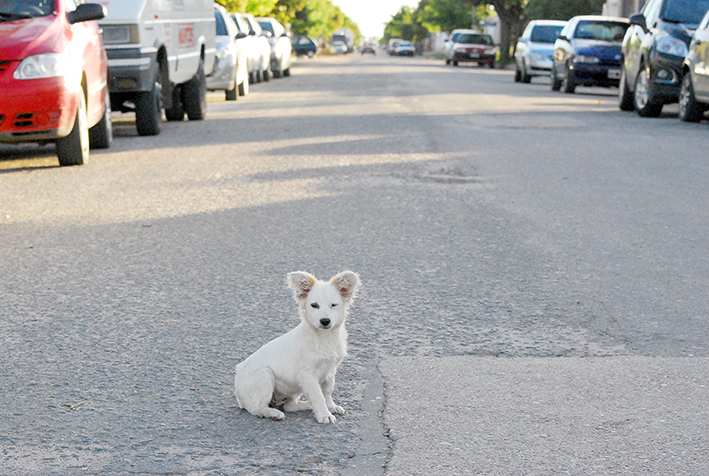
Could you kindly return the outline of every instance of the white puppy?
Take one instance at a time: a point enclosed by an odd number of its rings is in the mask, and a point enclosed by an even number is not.
[[[337,367],[346,355],[347,335],[345,325],[348,309],[352,302],[360,282],[357,273],[346,271],[335,275],[329,282],[317,280],[313,275],[305,272],[288,273],[288,283],[298,304],[301,323],[288,333],[269,342],[236,366],[235,393],[239,406],[254,415],[279,420],[285,419],[284,413],[275,408],[282,406],[285,411],[313,410],[318,423],[334,423],[336,419],[333,413],[344,414],[344,409],[333,402],[332,395]],[[308,402],[299,400],[302,394]]]

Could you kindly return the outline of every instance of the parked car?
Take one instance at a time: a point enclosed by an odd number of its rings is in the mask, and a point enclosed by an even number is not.
[[[415,56],[415,46],[410,42],[404,41],[399,43],[398,43],[394,49],[393,54],[395,56]]]
[[[484,34],[474,30],[454,30],[454,31],[445,50],[445,62],[457,67],[460,62],[474,62],[481,66],[487,65],[491,68],[494,68],[497,53],[497,49],[490,35]]]
[[[331,44],[331,46],[330,50],[331,54],[346,54],[348,50],[347,46],[344,42],[340,41],[336,41]]]
[[[187,114],[188,120],[203,120],[207,111],[207,95],[206,74],[213,71],[216,53],[216,32],[213,3],[200,0],[182,0],[178,2],[154,2],[150,0],[101,0],[108,9],[107,17],[99,21],[108,58],[109,86],[112,110],[135,111],[136,127],[139,135],[157,135],[161,130],[163,107],[168,121],[182,121]]]
[[[107,59],[97,24],[93,21],[105,17],[106,8],[98,4],[77,4],[72,0],[56,0],[52,2],[29,2],[25,0],[5,0],[0,5],[0,109],[0,142],[13,144],[54,142],[60,165],[64,166],[85,164],[89,157],[89,148],[108,148],[112,140],[111,114],[107,85]]]
[[[361,55],[368,54],[376,55],[376,48],[373,42],[366,42],[362,45],[361,50]]]
[[[216,35],[217,59],[214,70],[207,78],[207,90],[224,90],[226,101],[237,100],[239,95],[243,96],[247,94],[249,89],[247,59],[246,51],[242,42],[237,47],[237,29],[235,24],[228,12],[222,6],[215,4]]]
[[[320,49],[318,42],[314,39],[307,36],[300,35],[292,37],[291,42],[293,53],[297,56],[306,56],[311,58],[318,54]]]
[[[243,46],[247,53],[247,66],[249,73],[249,82],[252,84],[270,80],[270,61],[271,47],[268,39],[264,36],[261,28],[252,15],[243,13],[232,13],[232,17],[239,31],[237,35],[237,46]]]
[[[285,28],[275,18],[267,17],[256,18],[265,33],[271,46],[271,54],[270,58],[271,64],[271,70],[275,78],[283,76],[286,77],[290,76],[290,70],[292,59],[292,46],[290,40],[290,33],[286,32]]]
[[[628,19],[600,16],[577,16],[572,18],[562,30],[554,46],[554,54],[552,68],[550,74],[552,91],[557,91],[563,87],[565,92],[573,93],[577,85],[610,87],[618,86],[621,75],[621,42],[629,25]]]
[[[514,56],[515,60],[515,82],[530,83],[533,76],[549,76],[553,60],[554,44],[561,31],[567,22],[552,20],[534,20],[529,22],[516,45]]]
[[[630,17],[631,25],[624,38],[622,48],[622,66],[619,96],[619,106],[621,110],[631,111],[635,109],[640,116],[649,117],[659,117],[665,104],[673,103],[679,100],[683,61],[688,52],[688,46],[691,40],[691,31],[695,30],[709,8],[709,0],[648,0],[641,12]]]
[[[387,50],[388,54],[392,56],[395,49],[398,44],[404,41],[403,39],[397,38],[391,38],[388,43]]]
[[[707,12],[696,31],[690,44],[689,51],[683,63],[682,76],[679,99],[679,116],[681,120],[688,122],[699,122],[703,117],[704,113],[709,107],[709,12]]]

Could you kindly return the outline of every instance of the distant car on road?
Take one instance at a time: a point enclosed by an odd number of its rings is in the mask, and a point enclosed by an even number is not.
[[[60,166],[83,165],[89,159],[89,148],[108,148],[112,139],[111,112],[107,81],[107,60],[98,25],[94,21],[106,16],[106,8],[99,4],[78,4],[73,1],[29,2],[25,0],[5,0],[0,5],[0,112],[0,142],[13,144],[54,142]]]
[[[334,41],[331,46],[330,51],[333,54],[346,54],[348,51],[347,46],[344,42],[338,41]]]
[[[362,45],[361,50],[361,55],[368,54],[376,55],[376,48],[374,44],[370,42],[366,42]]]
[[[618,86],[621,74],[621,43],[629,24],[627,19],[601,16],[576,16],[569,20],[568,24],[564,27],[555,43],[553,64],[551,71],[551,89],[556,92],[562,88],[568,93],[573,93],[577,85],[592,86]]]
[[[704,113],[709,107],[709,13],[708,11],[696,31],[690,44],[689,51],[684,61],[682,71],[682,79],[679,98],[679,116],[681,120],[688,122],[699,122],[703,117]]]
[[[393,56],[415,56],[415,47],[411,42],[403,41],[396,45],[393,52]]]
[[[219,5],[215,4],[216,36],[216,44],[217,50],[215,66],[213,71],[207,78],[207,90],[224,90],[226,101],[237,100],[239,95],[243,96],[247,94],[249,86],[248,77],[247,53],[242,42],[237,46],[238,31],[231,17],[225,9]]]
[[[277,78],[290,76],[290,68],[292,60],[292,47],[290,39],[290,33],[286,32],[285,28],[275,18],[267,17],[261,17],[256,19],[266,35],[271,46],[271,53],[270,60],[272,75]]]
[[[318,42],[314,39],[307,36],[299,35],[291,38],[291,42],[293,53],[297,56],[307,56],[311,58],[318,54],[320,49]]]
[[[559,34],[567,22],[552,20],[534,20],[529,22],[518,42],[515,49],[515,82],[529,83],[534,76],[549,76],[551,69],[554,50],[554,44]]]
[[[457,66],[461,62],[474,62],[481,66],[487,65],[491,68],[494,68],[497,53],[497,49],[491,36],[474,30],[455,30],[446,46],[445,53],[445,63]]]
[[[691,32],[695,30],[709,8],[709,0],[648,0],[640,12],[629,19],[631,25],[626,34],[622,46],[622,66],[619,96],[619,106],[621,110],[631,111],[635,109],[640,116],[649,117],[659,117],[665,104],[673,103],[679,101],[682,67],[691,39]]]

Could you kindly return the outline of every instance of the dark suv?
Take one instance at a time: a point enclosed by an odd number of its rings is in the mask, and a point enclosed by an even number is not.
[[[655,117],[659,116],[665,104],[678,102],[682,75],[682,63],[687,52],[693,31],[709,8],[709,0],[648,0],[641,12],[630,17],[630,26],[623,40],[621,76],[619,94],[619,108],[628,111],[637,110],[638,114],[645,117]]]

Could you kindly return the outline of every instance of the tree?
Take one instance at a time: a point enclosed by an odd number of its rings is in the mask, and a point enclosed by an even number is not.
[[[472,26],[472,3],[467,0],[429,0],[425,6],[420,16],[421,23],[427,27],[429,31],[433,32],[442,30],[449,32],[454,29],[469,28]]]
[[[531,20],[540,19],[567,20],[576,15],[596,14],[600,14],[602,11],[604,0],[529,0],[525,8],[526,17]]]
[[[489,0],[489,2],[494,8],[500,20],[500,61],[505,62],[510,61],[510,49],[512,41],[512,33],[519,30],[521,25],[524,20],[524,7],[527,0]]]

